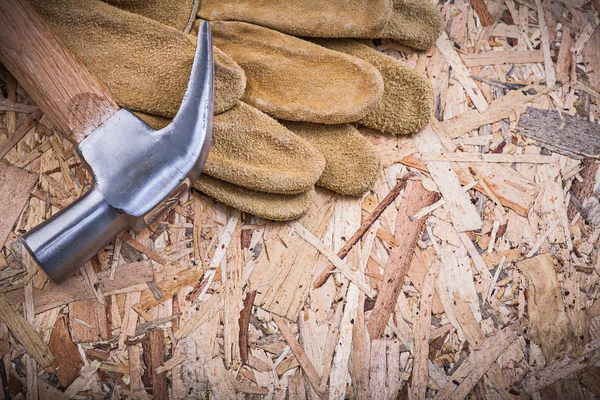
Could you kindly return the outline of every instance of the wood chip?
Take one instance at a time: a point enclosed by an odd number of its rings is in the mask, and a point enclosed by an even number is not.
[[[226,370],[220,357],[216,357],[203,366],[209,382],[212,395],[213,398],[219,400],[226,400],[235,399],[236,395],[232,377]]]
[[[9,138],[0,144],[0,159],[2,159],[32,128],[36,126],[40,119],[42,115],[41,111],[37,111],[32,113],[24,120],[21,123],[18,127],[12,134]]]
[[[172,358],[165,362],[155,370],[157,374],[161,374],[167,371],[171,370],[185,361],[187,357],[184,353],[180,355]]]
[[[437,393],[436,398],[437,400],[465,398],[475,385],[498,358],[513,342],[518,335],[510,327],[506,327],[494,335],[485,340],[480,349],[472,352],[468,359],[462,363],[449,379],[448,384]]]
[[[101,364],[98,360],[93,360],[92,362],[81,370],[80,375],[66,390],[65,393],[69,398],[73,398],[82,390],[95,375]]]
[[[129,385],[130,389],[134,392],[142,392],[144,388],[144,384],[142,380],[143,370],[143,364],[141,358],[141,351],[142,345],[138,343],[139,344],[134,344],[127,347],[128,363],[128,369],[130,381]]]
[[[360,227],[344,245],[344,247],[337,253],[337,257],[343,259],[348,254],[351,249],[363,236],[373,224],[395,200],[406,186],[410,175],[406,175],[399,179],[394,187],[374,209],[361,225]],[[328,279],[335,267],[333,264],[322,272],[313,284],[315,289],[321,287]]]
[[[516,90],[510,92],[506,95],[490,103],[489,109],[483,113],[476,110],[470,110],[460,115],[441,122],[444,129],[450,138],[456,138],[463,135],[484,125],[500,121],[504,118],[508,118],[511,113],[525,111],[528,103],[544,95],[549,93],[554,90],[542,85],[532,85]]]
[[[22,211],[29,198],[29,192],[37,180],[37,175],[5,163],[0,163],[0,187],[2,190],[0,193],[0,224],[0,248],[2,248],[15,223]]]
[[[519,64],[536,63],[540,63],[544,61],[543,54],[541,51],[535,50],[525,50],[521,51],[496,51],[462,55],[460,55],[467,67],[474,67],[490,65]]]
[[[529,318],[530,322],[528,332],[534,342],[540,345],[547,362],[551,362],[557,358],[561,358],[572,351],[576,343],[570,321],[564,308],[564,302],[562,293],[555,270],[556,266],[550,254],[543,254],[536,257],[520,261],[516,265],[528,279],[530,285],[526,293]]]
[[[294,399],[303,400],[307,398],[306,392],[302,375],[296,374],[288,378],[288,391],[290,399]]]
[[[581,383],[589,390],[597,396],[600,396],[600,367],[592,366],[584,372],[581,379]]]
[[[372,341],[371,347],[370,380],[370,399],[382,400],[395,399],[400,388],[400,372],[398,368],[400,360],[400,344],[398,340],[386,339],[377,339]],[[419,399],[418,395],[412,399]]]
[[[357,317],[361,294],[359,288],[351,283],[347,286],[346,297],[346,302],[339,327],[339,334],[330,374],[329,398],[345,398],[347,387],[346,383],[349,376],[348,366],[353,345],[352,341],[355,321]],[[344,198],[336,203],[334,218],[334,227],[333,234],[334,250],[341,248],[345,238],[360,227],[360,204],[356,199]],[[358,248],[354,247],[349,254],[347,262],[363,274],[366,266],[360,259]]]
[[[473,8],[476,12],[480,19],[483,26],[489,26],[494,24],[495,20],[490,13],[487,8],[484,0],[471,0],[471,4]]]
[[[248,363],[248,332],[250,317],[256,296],[256,291],[248,291],[246,296],[242,310],[240,311],[239,322],[240,327],[239,332],[239,340],[240,356],[243,363]]]
[[[489,154],[475,153],[465,153],[461,152],[455,153],[424,153],[421,154],[421,160],[427,163],[436,162],[459,162],[482,163],[520,163],[541,164],[554,163],[558,161],[558,158],[554,156],[536,155]]]
[[[575,358],[566,357],[559,361],[551,364],[548,366],[532,373],[523,380],[522,385],[526,393],[532,394],[558,381],[582,370],[600,361],[600,339],[596,339],[585,346],[582,353],[579,357]]]
[[[10,331],[13,336],[37,362],[42,367],[47,367],[54,361],[54,357],[51,352],[48,346],[38,335],[32,327],[15,308],[9,299],[5,294],[0,293],[0,320],[7,325]]]
[[[575,159],[581,159],[584,157],[591,157],[596,158],[600,157],[600,146],[597,139],[600,134],[600,127],[596,124],[580,118],[572,117],[568,115],[559,115],[559,111],[549,111],[528,107],[524,115],[520,118],[519,125],[524,136],[534,139],[548,149]]]
[[[478,87],[473,80],[466,66],[450,42],[450,40],[444,31],[436,42],[436,46],[448,64],[452,67],[453,75],[462,86],[471,100],[472,100],[478,111],[482,113],[488,110],[489,106],[485,98]]]
[[[296,320],[311,286],[312,270],[319,253],[313,246],[297,235],[291,235],[292,228],[287,223],[275,223],[266,229],[264,234],[266,250],[259,255],[253,268],[249,280],[250,290],[257,290],[256,305],[270,312],[287,318],[291,320]],[[308,213],[298,221],[318,238],[322,238],[333,212],[333,202],[332,195],[318,191],[316,202]]]
[[[497,164],[492,165],[484,163],[462,163],[460,168],[456,165],[451,165],[459,180],[462,185],[470,184],[473,180],[473,176],[466,171],[471,170],[476,171],[478,177],[481,177],[503,206],[510,208],[522,216],[526,216],[534,202],[539,191],[539,188],[534,181],[525,177],[514,169]],[[416,157],[410,157],[403,160],[402,163],[425,171],[427,168],[426,164]],[[473,188],[487,195],[487,191],[481,185],[477,184]]]
[[[584,26],[582,31],[578,38],[575,42],[571,50],[574,54],[580,54],[585,47],[588,41],[589,41],[596,29],[600,24],[600,17],[595,13],[591,13],[590,16],[592,20],[590,21]]]
[[[431,162],[426,164],[427,168],[430,173],[433,180],[438,187],[444,199],[453,224],[458,231],[461,232],[481,229],[482,223],[481,219],[469,197],[462,189],[458,178],[448,162]],[[438,137],[431,127],[432,126],[428,126],[414,137],[415,144],[421,153],[441,151],[443,147]]]
[[[186,321],[186,323],[178,330],[174,333],[174,337],[178,340],[182,339],[186,337],[197,329],[205,322],[209,319],[212,313],[215,312],[215,307],[222,299],[220,294],[213,295],[207,300],[201,303],[193,317]]]
[[[395,236],[404,244],[393,249],[386,265],[383,285],[379,292],[375,305],[367,325],[372,340],[380,337],[395,306],[416,245],[417,240],[425,222],[425,218],[415,221],[410,221],[410,216],[422,208],[431,204],[435,201],[435,195],[425,190],[419,181],[410,181],[402,197],[401,207],[398,214]]]
[[[415,339],[414,346],[414,357],[412,375],[412,384],[410,390],[411,398],[416,399],[425,399],[429,378],[428,362],[429,360],[429,345],[431,318],[431,314],[433,302],[435,285],[439,272],[440,263],[434,262],[429,267],[423,283],[419,305],[418,322],[413,325],[413,334]]]
[[[474,315],[469,303],[463,299],[459,293],[455,293],[454,302],[453,313],[463,333],[467,339],[471,347],[476,350],[480,349],[481,346],[485,339],[485,334],[479,324]]]
[[[544,67],[547,86],[551,88],[555,86],[556,82],[556,76],[551,56],[550,49],[550,42],[548,25],[547,25],[544,11],[543,6],[541,0],[535,0],[536,5],[537,9],[538,21],[541,33],[541,42],[542,40],[541,48],[543,53],[544,61]]]
[[[165,353],[165,336],[163,330],[159,329],[153,329],[150,333],[148,340],[145,344],[144,349],[144,355],[149,361],[145,363],[151,378],[153,399],[160,400],[165,400],[169,399],[168,387],[166,377],[161,373],[157,371],[164,361]]]
[[[239,341],[240,327],[238,320],[243,306],[242,293],[243,289],[242,274],[242,269],[244,262],[241,246],[241,223],[238,223],[233,234],[234,239],[228,247],[225,262],[222,263],[222,276],[225,281],[223,294],[224,308],[223,320],[224,350],[225,367],[237,370],[241,364],[240,345]]]
[[[324,244],[298,222],[296,220],[288,223],[290,226],[294,228],[294,232],[305,240],[318,250],[321,254],[325,255],[330,262],[347,278],[371,298],[375,297],[375,292],[363,278],[349,267],[346,263],[330,250],[326,248]]]
[[[49,342],[49,347],[55,356],[55,360],[48,369],[54,373],[63,387],[68,387],[79,377],[80,369],[84,366],[84,362],[77,346],[71,341],[70,337],[68,324],[66,316],[60,316],[57,320],[52,330]]]
[[[52,282],[48,282],[43,290],[34,290],[34,301],[35,309],[37,313],[43,312],[76,301],[95,298],[94,294],[82,277],[75,276],[59,285]],[[145,261],[122,265],[117,271],[115,280],[111,281],[109,277],[111,272],[107,271],[98,274],[98,280],[99,284],[102,288],[104,295],[108,296],[136,286],[153,280],[153,267],[149,261]],[[7,295],[14,304],[18,304],[23,301],[24,296],[22,290],[15,290],[8,293]]]
[[[272,315],[273,320],[277,325],[282,335],[283,336],[307,377],[312,389],[320,395],[320,377],[304,351],[302,347],[289,327],[284,319],[276,315]]]
[[[95,342],[109,339],[111,335],[107,318],[106,305],[99,303],[96,298],[72,302],[69,306],[69,315],[71,339],[74,343],[91,342]]]
[[[133,292],[127,294],[125,300],[123,321],[119,338],[119,348],[120,350],[124,349],[125,345],[125,339],[129,336],[134,336],[136,330],[138,318],[138,314],[134,311],[133,306],[138,303],[141,297],[141,292]]]
[[[164,257],[156,252],[148,248],[142,244],[132,237],[128,232],[124,232],[121,237],[124,242],[128,245],[144,254],[149,258],[154,261],[163,265],[167,263]]]

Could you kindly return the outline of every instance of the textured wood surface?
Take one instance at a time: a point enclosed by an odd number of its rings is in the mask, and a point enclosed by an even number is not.
[[[405,176],[399,180],[390,192],[375,208],[366,220],[362,223],[360,227],[350,238],[338,252],[337,255],[340,259],[344,259],[353,247],[363,236],[372,225],[398,196],[402,190],[406,187],[408,176]],[[331,275],[335,268],[336,267],[332,264],[322,271],[317,279],[313,282],[313,286],[317,288],[321,287]]]
[[[0,162],[0,188],[3,188],[0,192],[0,246],[3,246],[17,219],[28,201],[30,190],[36,181],[38,177],[34,174],[25,170]]]
[[[54,357],[48,346],[39,336],[33,328],[17,310],[5,294],[0,293],[0,320],[6,324],[14,338],[23,345],[27,353],[33,357],[41,367],[48,367],[54,361]]]
[[[26,169],[39,178],[0,251],[0,288],[19,310],[24,302],[25,319],[49,345],[57,360],[43,371],[0,322],[0,383],[6,398],[46,398],[83,397],[180,398],[240,398],[253,393],[279,400],[297,398],[316,400],[328,392],[330,398],[455,399],[588,398],[600,395],[598,370],[600,327],[600,214],[598,156],[576,159],[574,147],[563,133],[573,128],[567,115],[593,123],[600,121],[600,94],[594,78],[599,66],[589,54],[597,52],[597,13],[588,0],[483,0],[495,23],[485,27],[468,0],[443,0],[435,4],[444,17],[448,39],[426,51],[415,52],[391,40],[373,41],[372,46],[420,73],[434,86],[435,116],[431,121],[436,149],[414,145],[423,134],[394,137],[361,127],[359,132],[372,142],[383,160],[374,188],[362,197],[332,195],[318,188],[319,197],[307,218],[295,223],[274,223],[236,211],[203,195],[187,195],[159,222],[108,245],[97,256],[93,267],[62,289],[50,283],[23,256],[17,237],[85,192],[89,180],[71,145],[61,138],[46,114],[36,126],[38,107],[18,80],[0,66],[0,151],[2,162]],[[574,154],[567,155],[523,134],[527,106],[546,111],[556,119],[557,143]],[[417,205],[397,181],[408,175],[429,193],[442,192],[439,202],[413,211],[407,223],[405,208]],[[101,330],[94,325],[95,303],[102,303],[111,339],[94,339]],[[415,245],[402,238],[405,224],[424,220],[425,231],[416,235]],[[402,252],[413,255],[405,278],[397,255]],[[337,266],[317,289],[313,285],[332,262]],[[557,70],[557,87],[549,88],[546,83],[549,70]],[[372,338],[367,326],[380,322],[383,334]],[[550,254],[558,263],[539,262],[536,254]],[[482,225],[465,229],[478,215]],[[121,350],[115,340],[123,333]],[[240,313],[241,299],[249,299]],[[544,16],[547,36],[538,13]],[[238,345],[241,365],[236,365]]]
[[[596,91],[600,92],[600,29],[596,29],[584,48],[583,47],[582,54],[584,63],[589,72],[589,83],[594,87]]]
[[[566,357],[558,361],[536,371],[528,376],[523,380],[522,385],[527,393],[534,393],[554,383],[586,368],[600,361],[600,338],[589,343],[585,346],[581,355],[576,358]]]
[[[494,24],[494,19],[490,13],[486,5],[484,0],[471,0],[471,4],[473,8],[477,14],[483,26],[490,26]]]
[[[477,230],[481,228],[482,224],[482,220],[467,194],[463,191],[458,177],[451,167],[450,162],[426,162],[426,167],[430,174],[438,189],[445,198],[446,206],[450,213],[450,217],[456,229],[460,232]],[[428,152],[438,152],[446,150],[441,141],[443,137],[434,132],[432,125],[426,127],[414,137],[414,141],[417,148],[421,154]]]
[[[452,138],[456,138],[481,127],[486,124],[492,124],[510,116],[514,112],[522,112],[527,108],[527,104],[539,97],[552,91],[543,85],[530,85],[510,92],[505,96],[499,98],[490,103],[490,107],[484,114],[476,110],[469,110],[457,116],[445,120],[441,123],[448,135]]]
[[[66,136],[72,143],[79,143],[119,109],[106,88],[67,48],[62,42],[45,24],[29,4],[24,0],[3,0],[0,5],[0,61],[14,76],[34,100],[38,106]]]
[[[531,51],[526,50],[522,51],[494,51],[476,54],[472,54],[460,55],[467,67],[474,67],[488,65],[511,64],[522,64],[543,62],[543,53],[540,51]]]
[[[33,128],[39,121],[42,116],[42,114],[38,109],[32,113],[24,120],[21,123],[11,134],[7,140],[0,145],[0,160]]]
[[[570,353],[575,346],[576,341],[572,329],[571,323],[565,310],[563,297],[555,270],[556,266],[554,261],[549,254],[544,254],[518,262],[516,265],[529,282],[529,288],[526,294],[529,307],[529,321],[528,334],[540,347],[546,359],[551,360],[559,359]]]
[[[74,344],[70,337],[67,318],[66,316],[60,316],[57,320],[52,331],[49,342],[49,347],[55,356],[55,360],[48,369],[55,371],[61,386],[66,387],[70,386],[79,376],[80,370],[84,364],[83,360],[76,344]]]
[[[535,140],[543,146],[554,152],[560,153],[575,159],[581,159],[584,157],[600,157],[600,127],[598,124],[579,118],[568,115],[559,115],[558,111],[554,111],[544,110],[528,107],[525,113],[521,118],[519,122],[519,126],[523,135],[527,137]]]
[[[480,350],[472,353],[468,360],[460,365],[451,377],[451,381],[439,391],[436,397],[441,400],[460,399],[465,398],[474,386],[490,367],[511,344],[517,337],[516,332],[512,331],[510,327],[506,327],[492,336],[486,339]]]
[[[107,340],[111,337],[109,324],[107,318],[107,309],[105,304],[101,304],[96,298],[72,302],[69,306],[70,311],[69,316],[71,338],[74,343],[91,342],[102,340]]]
[[[47,283],[43,290],[34,290],[34,301],[36,314],[59,306],[68,304],[76,301],[95,298],[94,292],[86,282],[84,278],[80,276],[74,276],[63,283],[59,285],[51,282]],[[149,261],[120,265],[114,280],[109,279],[110,272],[106,271],[98,274],[99,284],[103,291],[104,295],[108,295],[125,290],[130,287],[152,281],[153,277],[153,271],[152,266]],[[23,301],[23,290],[15,290],[8,293],[8,295],[15,305]]]
[[[164,363],[165,341],[164,331],[160,329],[154,329],[150,332],[148,340],[143,344],[145,363],[147,369],[147,373],[150,377],[150,383],[152,387],[152,391],[153,399],[160,400],[165,400],[169,399],[167,384],[165,374],[158,372],[157,369]]]
[[[402,206],[399,211],[395,236],[402,246],[396,247],[391,253],[385,268],[383,285],[380,289],[376,302],[367,326],[371,340],[379,338],[383,332],[394,308],[405,278],[416,244],[419,235],[424,225],[425,220],[410,221],[409,217],[414,214],[422,208],[431,204],[435,201],[436,197],[434,193],[426,191],[420,182],[410,181],[407,186],[403,198]]]

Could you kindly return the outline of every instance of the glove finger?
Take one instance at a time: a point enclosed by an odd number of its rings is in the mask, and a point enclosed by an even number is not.
[[[297,219],[306,213],[312,205],[315,194],[314,186],[303,193],[289,195],[266,193],[243,188],[233,184],[216,179],[207,175],[203,175],[194,183],[194,188],[203,193],[223,203],[242,211],[265,219],[286,221]]]
[[[443,17],[434,4],[427,0],[393,0],[393,11],[387,23],[381,32],[376,37],[392,39],[413,48],[423,50],[430,48],[441,35],[444,25]]]
[[[240,66],[236,63],[226,54],[215,46],[213,47],[214,57],[215,78],[214,82],[215,88],[215,95],[214,114],[220,114],[234,107],[243,96],[246,86],[246,76]]]
[[[203,170],[204,174],[241,187],[266,193],[292,194],[304,192],[315,185],[325,167],[325,160],[319,151],[306,140],[295,134],[268,116],[241,101],[237,106],[225,113],[215,116],[213,123],[213,136],[209,155]],[[160,129],[169,124],[170,119],[158,116],[136,112],[138,116],[155,129]]]
[[[210,152],[204,168],[204,173],[211,176],[249,189],[272,193],[295,193],[304,192],[314,185],[322,173],[325,166],[325,161],[320,153],[306,141],[291,132],[271,118],[247,104],[240,102],[237,106],[226,112],[215,117],[213,125],[213,138]]]
[[[366,1],[354,0],[341,2],[308,0],[288,1],[265,0],[250,2],[243,0],[203,0],[199,10],[199,15],[207,20],[242,21],[274,29],[287,34],[299,36],[329,38],[386,38],[393,39],[416,49],[427,49],[433,45],[442,32],[444,21],[436,6],[427,0],[380,0]]]
[[[329,50],[315,44],[262,27],[240,22],[212,22],[214,43],[237,62],[246,73],[247,83],[244,101],[277,119],[335,124],[355,121],[365,116],[380,99],[383,91],[383,81],[378,71],[373,66],[358,58]]]
[[[359,123],[373,129],[396,135],[401,135],[418,132],[427,125],[434,110],[434,92],[431,83],[419,73],[406,67],[400,62],[355,40],[326,40],[322,39],[314,41],[322,46],[358,57],[374,65],[380,72],[384,81],[384,93],[382,99]]]
[[[282,1],[278,0],[262,0],[250,2],[246,0],[202,0],[198,14],[207,20],[230,21],[242,21],[274,29],[284,33],[297,36],[320,37],[375,37],[384,27],[391,14],[391,0],[347,0],[343,2],[335,1],[307,0]]]
[[[360,196],[372,188],[379,174],[380,160],[376,150],[373,145],[352,126],[348,124],[338,125],[330,125],[283,121],[284,125],[293,132],[305,139],[310,143],[322,154],[326,161],[325,169],[317,182],[317,185],[345,195]]]

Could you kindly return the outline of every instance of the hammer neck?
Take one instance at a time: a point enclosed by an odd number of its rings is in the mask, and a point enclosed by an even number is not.
[[[73,274],[103,248],[120,232],[128,228],[126,218],[110,205],[103,197],[99,190],[92,189],[67,208],[59,212],[55,218],[51,218],[35,228],[25,235],[23,241],[26,248],[40,266],[53,281],[62,282]]]

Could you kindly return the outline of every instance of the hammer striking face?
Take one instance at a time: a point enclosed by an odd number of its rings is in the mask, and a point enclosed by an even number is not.
[[[179,200],[199,176],[208,155],[211,140],[214,97],[214,81],[212,43],[209,23],[201,23],[195,56],[187,88],[178,113],[170,124],[162,130],[155,131],[130,111],[121,108],[78,145],[77,151],[92,174],[94,181],[92,188],[78,200],[24,236],[24,244],[39,265],[53,281],[60,282],[69,277],[103,248],[120,232],[127,229],[139,230],[155,220]]]

